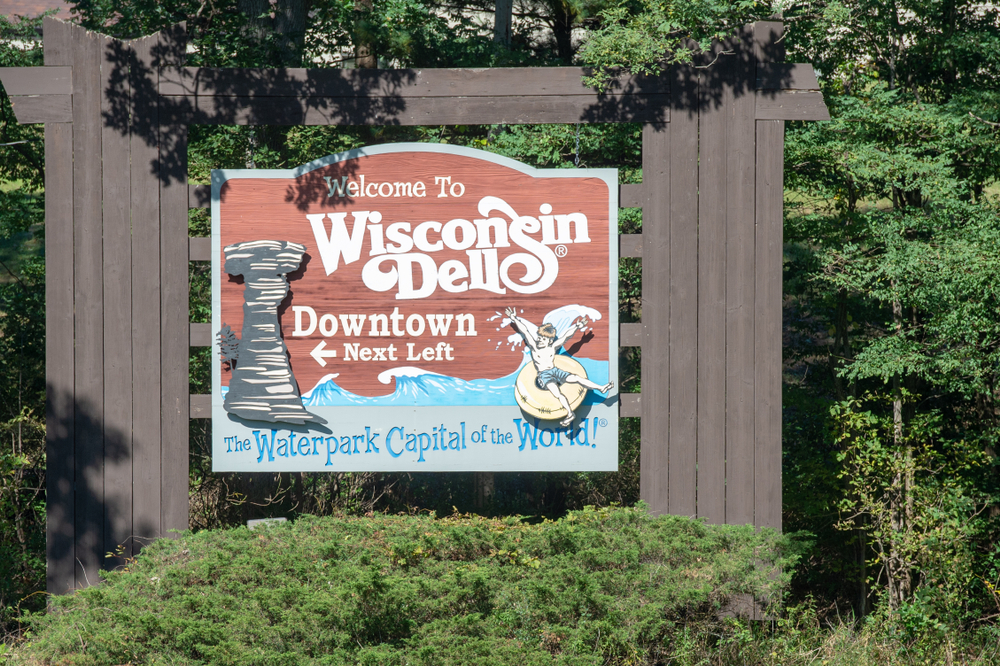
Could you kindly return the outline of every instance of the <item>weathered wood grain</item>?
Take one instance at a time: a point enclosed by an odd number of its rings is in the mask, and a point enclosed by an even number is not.
[[[189,261],[211,261],[211,238],[207,237],[189,237]]]
[[[188,195],[188,202],[189,208],[194,209],[209,208],[211,205],[211,185],[203,185],[189,184]]]
[[[619,256],[623,258],[642,258],[642,239],[641,234],[621,234],[619,237]]]
[[[826,121],[830,120],[829,112],[825,104],[822,93],[818,92],[784,92],[756,91],[756,120],[773,120]]]
[[[74,180],[73,201],[74,207],[75,373],[76,492],[75,515],[76,550],[76,584],[81,587],[96,584],[103,559],[105,541],[104,488],[104,334],[102,214],[101,79],[100,74],[101,36],[76,27],[71,33],[73,48],[74,89],[80,91],[73,95]]]
[[[12,106],[15,116],[20,124],[45,123],[60,123],[73,122],[73,104],[71,95],[45,95],[43,96],[19,96],[11,97]]]
[[[644,400],[642,407],[641,429],[642,445],[640,455],[640,498],[647,503],[653,516],[668,512],[668,438],[670,418],[669,405],[669,349],[671,208],[671,134],[668,124],[644,124],[642,138],[643,191],[646,197],[643,203],[642,315],[643,333],[641,364]]]
[[[75,459],[75,394],[73,200],[71,196],[52,196],[47,198],[45,209],[45,245],[46,279],[45,287],[46,337],[46,590],[49,594],[63,594],[75,588],[75,504],[74,481]],[[49,123],[45,128],[45,188],[48,193],[73,193],[73,125]],[[69,26],[48,16],[43,20],[45,65],[64,65],[70,62],[71,39]]]
[[[205,96],[163,97],[169,103],[160,108],[176,124],[253,124],[322,126],[327,125],[418,125],[491,124],[662,122],[669,122],[668,94],[653,94],[645,96],[614,95],[599,99],[585,95],[546,96],[432,97],[362,99],[318,97],[215,97]]]
[[[211,328],[211,324],[205,323],[190,323],[190,347],[200,347],[211,346],[213,342],[213,336]]]
[[[211,418],[211,404],[212,396],[207,394],[191,394],[189,397],[190,418]]]
[[[133,480],[136,490],[133,497],[133,535],[144,540],[161,536],[161,462],[160,458],[161,408],[161,346],[160,247],[159,158],[157,146],[157,100],[154,94],[157,78],[153,54],[161,42],[158,34],[132,41],[130,60],[133,119],[130,129],[131,214],[132,218],[131,250],[132,302],[131,344],[133,351],[132,382],[135,388],[132,401],[133,427]]]
[[[756,177],[755,364],[755,473],[754,522],[757,527],[782,528],[782,300],[783,220],[783,155],[784,121],[756,121]],[[754,38],[759,72],[765,65],[759,61],[771,58],[783,58],[784,54],[774,50],[781,32],[780,26],[756,24]]]
[[[620,324],[619,347],[637,347],[642,345],[643,337],[643,327],[641,323],[627,323]]]
[[[132,409],[133,393],[132,370],[132,275],[130,197],[130,89],[126,63],[115,62],[120,55],[121,43],[103,35],[99,42],[101,53],[101,84],[100,93],[102,117],[106,119],[119,113],[123,116],[115,122],[103,122],[101,131],[102,163],[103,262],[104,424],[104,552],[122,554],[103,565],[108,566],[124,565],[132,553],[132,439]]]
[[[641,208],[644,201],[644,196],[642,184],[623,184],[619,186],[619,206],[622,208]]]
[[[699,157],[698,319],[697,515],[711,523],[723,523],[725,519],[726,335],[726,265],[727,153],[727,114],[733,102],[733,64],[731,58],[720,58],[713,67],[702,70],[699,87],[700,94],[699,127],[700,142]]]
[[[189,367],[188,234],[187,125],[165,116],[162,100],[158,110],[159,130],[160,262],[161,347],[161,528],[164,536],[169,536],[169,530],[184,530],[188,529],[189,427]],[[186,32],[182,24],[162,33],[160,66],[182,66],[186,48]]]
[[[584,85],[583,78],[589,70],[574,67],[453,69],[310,69],[294,68],[274,69],[185,67],[163,69],[158,92],[163,96],[314,97],[374,99],[381,98],[433,98],[496,97],[498,90],[515,97],[564,96],[581,95],[597,99],[611,95],[644,95],[669,93],[669,81],[663,77],[625,75],[613,81],[605,94]]]
[[[670,224],[669,243],[670,263],[669,290],[669,380],[668,491],[668,512],[675,515],[693,516],[697,514],[696,503],[698,365],[698,108],[698,71],[692,67],[676,67],[672,78],[675,82],[672,93],[672,120],[668,127],[670,134]]]
[[[774,62],[758,63],[756,74],[756,90],[788,90],[819,91],[819,84],[812,64]]]
[[[619,396],[620,405],[619,412],[619,417],[641,417],[641,393],[621,393]]]
[[[0,80],[8,96],[37,95],[72,95],[72,67],[66,66],[47,66],[41,67],[8,67],[0,68]]]
[[[754,390],[755,198],[755,140],[754,97],[747,94],[735,94],[727,113],[727,161],[726,316],[726,523],[731,524],[753,524],[754,474]],[[755,63],[751,30],[745,28],[734,42],[736,48],[735,63],[737,83],[754,77]]]

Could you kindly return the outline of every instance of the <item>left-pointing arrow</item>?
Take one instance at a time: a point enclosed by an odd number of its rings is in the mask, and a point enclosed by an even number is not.
[[[337,354],[336,350],[324,351],[326,346],[325,341],[320,341],[318,345],[310,352],[310,354],[322,368],[327,365],[326,358],[335,358]]]

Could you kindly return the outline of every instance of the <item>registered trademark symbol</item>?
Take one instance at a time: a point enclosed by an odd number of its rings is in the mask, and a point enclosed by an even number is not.
[[[603,418],[602,417],[599,421],[599,425],[602,427],[606,427],[608,424],[607,420]]]
[[[560,257],[565,257],[568,253],[568,249],[565,245],[561,245],[556,246],[555,251],[556,256],[562,258]]]

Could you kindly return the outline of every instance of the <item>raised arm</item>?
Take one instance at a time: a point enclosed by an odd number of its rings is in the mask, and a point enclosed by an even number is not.
[[[560,336],[555,341],[554,346],[557,348],[563,345],[579,331],[586,327],[588,325],[589,321],[585,315],[578,321],[572,325]]]
[[[522,337],[528,347],[533,350],[537,348],[536,342],[530,333],[529,328],[521,318],[517,316],[516,311],[512,306],[505,309],[505,314],[510,321],[512,326]]]

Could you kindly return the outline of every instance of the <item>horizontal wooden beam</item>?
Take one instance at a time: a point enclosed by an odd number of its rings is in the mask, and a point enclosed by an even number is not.
[[[211,418],[211,395],[205,394],[191,394],[189,398],[189,402],[190,418]]]
[[[790,63],[758,63],[757,68],[757,75],[756,86],[758,90],[819,90],[819,84],[812,64]]]
[[[583,80],[590,70],[573,67],[533,68],[425,69],[313,69],[293,68],[271,69],[182,67],[160,69],[159,92],[163,96],[252,97],[308,97],[364,100],[383,99],[498,97],[548,97],[566,95],[581,95],[596,100],[611,95],[669,94],[669,81],[664,77],[640,76],[623,76],[613,80],[604,94],[584,85]]]
[[[47,123],[67,123],[73,121],[72,108],[72,95],[42,95],[38,96],[10,96],[15,116],[20,124]]]
[[[620,347],[639,347],[642,345],[643,331],[642,323],[625,323],[620,325],[619,344]]]
[[[642,258],[642,234],[621,234],[619,237],[619,256],[622,258]]]
[[[825,104],[822,92],[784,92],[756,91],[756,120],[788,120],[811,121],[826,121],[830,120],[829,112]]]
[[[211,328],[211,324],[205,323],[190,323],[190,346],[195,347],[206,347],[212,345],[213,339]]]
[[[189,237],[189,261],[211,261],[211,238],[207,237]]]
[[[190,209],[210,208],[211,204],[211,185],[203,185],[189,184],[188,189],[188,204]]]
[[[641,393],[621,393],[619,396],[620,405],[619,412],[620,417],[641,417]]]
[[[40,66],[38,67],[12,67],[0,68],[0,80],[8,96],[65,95],[72,94],[72,68],[67,66]]]
[[[619,208],[641,208],[643,204],[643,184],[621,184],[619,194]]]
[[[200,96],[171,97],[161,102],[160,114],[172,122],[214,125],[303,125],[312,126],[335,125],[395,125],[399,126],[477,124],[597,123],[646,122],[664,123],[669,121],[669,94],[615,95],[598,98],[592,95],[465,97],[379,98]]]

